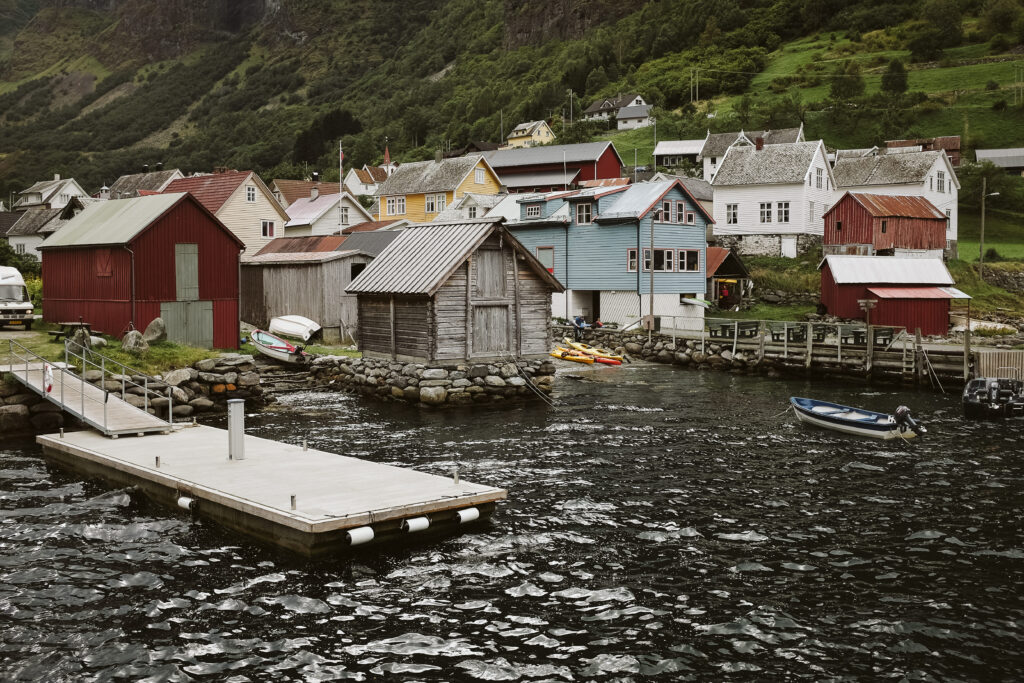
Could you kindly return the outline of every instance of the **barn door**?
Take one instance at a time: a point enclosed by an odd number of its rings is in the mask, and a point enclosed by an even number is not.
[[[176,296],[177,301],[194,301],[199,299],[198,264],[198,244],[190,243],[175,244],[175,262]]]
[[[213,348],[213,301],[176,301],[176,302],[161,302],[160,313],[166,325],[168,340],[179,343],[202,348]]]
[[[474,355],[492,355],[496,353],[509,351],[509,337],[508,333],[509,319],[509,307],[505,304],[499,305],[475,305],[473,309],[473,343],[472,347]]]

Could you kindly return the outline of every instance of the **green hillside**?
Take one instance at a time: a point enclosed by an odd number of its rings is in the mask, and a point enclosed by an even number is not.
[[[1018,0],[920,0],[908,3],[829,0],[572,0],[553,4],[538,0],[351,0],[212,3],[207,0],[182,0],[188,11],[180,17],[162,3],[35,2],[28,0],[0,0],[0,192],[3,197],[53,173],[75,176],[89,190],[156,161],[191,172],[221,166],[256,169],[266,177],[300,176],[315,168],[334,178],[339,137],[352,164],[379,161],[386,143],[398,160],[429,159],[437,148],[456,148],[472,140],[496,140],[519,121],[551,119],[561,141],[611,138],[627,164],[649,165],[655,139],[654,129],[616,133],[579,125],[563,129],[561,117],[601,96],[636,90],[656,105],[657,139],[697,138],[711,131],[804,124],[808,138],[823,137],[830,146],[863,147],[896,137],[961,134],[967,147],[1024,145],[1024,92],[1014,86],[1023,66],[1024,10]],[[906,88],[881,88],[894,59],[906,72]]]

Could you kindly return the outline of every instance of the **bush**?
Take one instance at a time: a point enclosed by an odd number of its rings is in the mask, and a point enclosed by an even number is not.
[[[1001,112],[1006,110],[1008,105],[1005,99],[1000,99],[993,103],[992,108],[993,111]]]
[[[999,53],[1006,52],[1010,47],[1010,42],[1006,35],[1002,34],[997,34],[990,40],[990,52],[997,54]]]

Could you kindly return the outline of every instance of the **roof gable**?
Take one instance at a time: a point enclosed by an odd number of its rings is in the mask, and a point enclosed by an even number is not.
[[[492,168],[500,174],[502,169],[520,166],[571,163],[595,163],[603,156],[610,146],[621,167],[623,161],[610,141],[597,142],[517,148],[482,153]]]
[[[947,216],[924,197],[911,195],[883,195],[847,192],[824,215],[831,214],[844,200],[853,201],[860,205],[873,217],[896,217],[930,219],[946,221]]]
[[[379,196],[394,195],[403,195],[456,190],[464,179],[477,165],[482,157],[478,155],[471,155],[464,157],[456,157],[447,159],[408,163],[400,166],[385,181],[377,187],[375,194]]]
[[[168,193],[188,192],[194,196],[207,210],[216,215],[224,206],[247,182],[251,182],[272,206],[283,221],[287,221],[288,217],[283,208],[257,174],[251,171],[229,171],[227,172],[183,178],[172,181],[163,192]]]
[[[108,189],[110,199],[128,198],[138,196],[142,191],[157,192],[164,190],[167,185],[174,180],[183,177],[181,171],[176,169],[121,175]]]
[[[712,182],[712,186],[795,184],[804,184],[806,175],[817,155],[821,152],[824,168],[828,169],[828,164],[823,155],[823,145],[820,141],[799,143],[767,145],[759,150],[751,146],[733,147],[728,150]]]
[[[754,145],[758,137],[762,138],[764,145],[790,144],[804,141],[802,124],[799,128],[774,129],[747,132],[743,131],[711,134],[710,131],[700,152],[700,157],[720,157],[725,155],[729,148],[738,142],[742,145]]]
[[[836,162],[834,171],[837,187],[849,187],[898,184],[923,184],[937,162],[945,166],[949,178],[960,188],[945,151],[930,151],[880,154],[856,158],[840,157]]]

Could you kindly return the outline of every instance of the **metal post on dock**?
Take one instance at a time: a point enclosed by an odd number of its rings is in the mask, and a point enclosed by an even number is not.
[[[865,372],[870,377],[872,369],[874,348],[874,340],[873,327],[869,323],[866,327],[866,331],[867,335],[866,344]]]
[[[293,493],[290,497],[290,506],[291,510],[296,510],[297,506],[297,496]]]
[[[305,453],[308,449],[308,447],[307,440],[304,438],[302,441],[302,449]]]
[[[457,463],[453,469],[453,484],[458,485],[460,481],[459,476],[459,467]]]
[[[764,360],[765,346],[765,335],[767,331],[767,324],[759,320],[758,325],[759,340],[758,361],[760,362]],[[785,336],[785,329],[784,334]]]
[[[970,322],[968,318],[964,334],[963,381],[966,382],[970,379],[970,367],[969,367],[971,338],[970,337]]]
[[[813,323],[809,322],[806,325],[806,349],[805,368],[809,369],[812,363],[813,347]]]
[[[227,402],[228,412],[229,459],[236,460],[245,460],[244,443],[244,399],[230,399]]]
[[[733,339],[732,354],[735,356],[737,350],[738,332],[738,321],[734,321]]]
[[[168,401],[168,423],[173,425],[173,398],[172,387],[167,386],[166,390],[166,394]]]
[[[148,386],[148,375],[144,379],[144,409],[147,413],[149,409],[148,406],[149,391]]]
[[[103,391],[103,420],[104,430],[107,430],[108,394],[106,387],[105,357],[101,355],[101,387]]]

